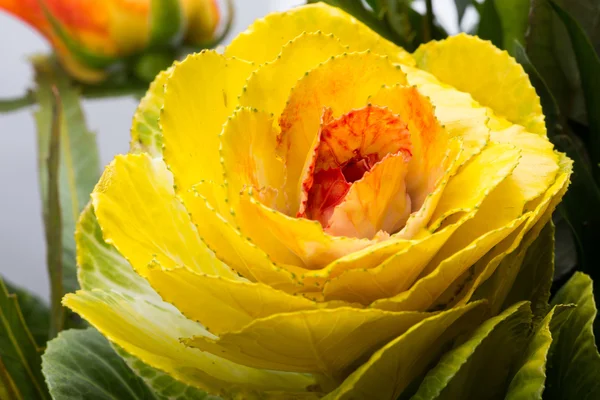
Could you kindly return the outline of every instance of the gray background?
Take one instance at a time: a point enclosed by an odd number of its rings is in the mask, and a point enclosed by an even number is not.
[[[0,274],[10,281],[28,289],[47,299],[49,290],[45,264],[45,248],[41,214],[41,204],[38,190],[35,134],[35,128],[31,109],[25,109],[14,113],[0,114]],[[16,97],[24,93],[31,84],[33,75],[26,57],[34,53],[50,51],[47,42],[32,29],[0,11],[0,98]],[[102,164],[108,164],[115,154],[127,152],[128,147],[130,122],[137,103],[132,99],[123,97],[106,100],[85,100],[84,105],[88,126],[96,132]],[[274,10],[283,10],[304,2],[300,0],[235,0],[237,14],[233,28],[224,43],[243,30],[254,20]],[[434,6],[443,25],[451,32],[457,31],[452,0],[434,0]]]

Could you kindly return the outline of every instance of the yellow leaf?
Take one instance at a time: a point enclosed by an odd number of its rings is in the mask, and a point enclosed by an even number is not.
[[[164,300],[172,304],[187,317],[192,320],[200,322],[209,331],[218,335],[224,332],[239,330],[256,319],[267,317],[274,314],[315,309],[319,307],[315,302],[274,289],[267,285],[240,280],[235,280],[193,272],[185,268],[164,269],[158,263],[148,270],[147,279]]]
[[[342,203],[335,208],[330,220],[330,226],[326,228],[326,232],[338,236],[344,235],[352,237],[367,238],[373,238],[379,231],[394,232],[403,226],[408,218],[411,208],[411,199],[407,193],[405,179],[407,171],[407,163],[404,154],[390,155],[384,158],[378,163],[359,180],[352,185]]]
[[[300,286],[296,281],[292,272],[274,263],[264,250],[253,243],[219,213],[213,206],[215,196],[222,195],[223,189],[209,182],[202,182],[192,187],[192,193],[185,198],[187,208],[202,240],[214,251],[216,256],[244,277],[250,280],[267,284],[275,288],[291,292],[297,291]]]
[[[514,220],[502,227],[488,232],[484,235],[477,238],[466,247],[458,251],[438,264],[429,274],[419,279],[410,289],[395,296],[375,301],[372,306],[376,308],[398,311],[403,310],[415,310],[424,311],[429,310],[439,296],[457,279],[469,268],[496,245],[518,228],[529,218],[530,214],[526,214],[518,219]]]
[[[313,33],[302,33],[283,46],[279,55],[274,60],[262,65],[250,75],[240,97],[240,105],[258,109],[273,114],[277,120],[284,108],[291,90],[299,79],[308,71],[314,68],[331,57],[349,52],[348,46],[342,45],[338,39],[332,35],[326,35],[318,31]]]
[[[430,317],[417,324],[405,333],[394,339],[378,350],[362,365],[357,369],[335,390],[322,399],[327,400],[349,400],[361,398],[376,400],[396,400],[412,382],[427,370],[458,336],[468,332],[482,322],[485,316],[486,308],[483,303],[479,302],[462,307],[458,307]]]
[[[252,191],[244,191],[241,196],[239,216],[241,231],[278,263],[297,265],[307,269],[319,269],[340,257],[367,247],[376,242],[365,239],[332,236],[324,232],[319,222],[302,218],[294,218],[267,207],[255,198]]]
[[[264,112],[243,107],[236,110],[224,125],[221,137],[221,159],[228,195],[228,202],[233,210],[237,209],[240,193],[244,187],[252,187],[258,190],[264,188],[273,188],[276,192],[275,203],[279,211],[286,212],[287,208],[286,194],[283,190],[286,175],[284,165],[276,154],[276,138],[278,133],[273,129],[273,118]]]
[[[227,118],[238,105],[238,99],[247,78],[256,67],[248,62],[227,58],[213,51],[204,51],[190,56],[175,66],[165,85],[164,104],[160,118],[164,144],[164,159],[173,174],[178,193],[184,193],[193,185],[203,180],[211,180],[217,183],[222,183],[222,170],[219,160],[219,135]]]
[[[332,34],[338,38],[342,44],[350,46],[350,51],[358,52],[368,50],[381,55],[388,55],[392,61],[414,66],[412,56],[403,49],[384,39],[379,35],[351,16],[338,8],[329,6],[323,3],[302,6],[282,13],[273,13],[254,22],[246,31],[239,34],[225,50],[225,55],[229,57],[233,56],[260,64],[274,60],[286,43],[305,32],[321,32],[326,35]]]
[[[510,145],[490,143],[483,151],[461,167],[455,175],[451,177],[441,196],[431,218],[429,229],[434,230],[438,228],[446,218],[456,213],[461,212],[467,213],[479,206],[482,202],[497,185],[509,176],[518,164],[520,157],[520,152]]]
[[[183,204],[177,198],[173,190],[172,176],[161,159],[151,159],[146,153],[136,155],[117,156],[106,169],[92,194],[93,205],[106,242],[114,245],[140,275],[146,275],[147,267],[153,257],[168,267],[183,265],[196,271],[225,276],[236,277],[235,273],[226,265],[217,259],[214,254],[201,240]]]
[[[258,368],[302,372],[319,372],[335,379],[340,377],[344,370],[363,357],[367,357],[376,349],[404,332],[432,314],[412,312],[389,312],[381,310],[340,307],[339,308],[301,311],[273,315],[262,319],[257,319],[239,331],[225,333],[214,339],[203,336],[198,336],[185,340],[186,344],[221,356],[234,362]]]
[[[299,208],[303,172],[308,170],[312,157],[309,150],[313,148],[314,142],[318,135],[324,107],[331,108],[334,118],[357,108],[361,108],[366,105],[367,98],[382,86],[406,82],[406,78],[399,66],[393,65],[389,59],[372,53],[371,52],[346,54],[334,57],[305,74],[292,90],[287,104],[282,114],[280,122],[282,131],[281,136],[280,151],[285,161],[288,173],[287,189],[291,215],[295,215]]]
[[[421,45],[414,54],[417,63],[417,67],[433,74],[442,82],[451,85],[457,89],[471,94],[475,100],[511,122],[523,126],[530,131],[545,136],[546,130],[540,100],[521,65],[505,51],[500,50],[487,41],[482,40],[474,36],[461,34],[439,41],[434,41]]]
[[[180,338],[198,335],[202,337],[216,338],[200,325],[183,317],[175,308],[166,303],[157,303],[113,292],[94,290],[68,294],[63,300],[63,304],[87,320],[111,341],[139,359],[155,368],[164,371],[176,379],[214,394],[225,394],[242,390],[246,392],[256,390],[261,392],[280,391],[303,392],[307,387],[316,385],[316,379],[309,375],[255,369],[234,363],[215,355],[185,346],[180,342]]]
[[[396,85],[392,86],[385,86],[367,100],[373,105],[385,106],[407,123],[410,134],[412,157],[410,161],[407,182],[408,189],[412,202],[412,212],[420,209],[426,197],[435,187],[439,179],[445,172],[447,166],[443,162],[449,143],[449,135],[441,126],[434,114],[434,109],[428,99],[419,93],[416,87]]]

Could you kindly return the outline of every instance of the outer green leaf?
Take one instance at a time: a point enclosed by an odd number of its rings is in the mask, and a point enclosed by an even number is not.
[[[555,229],[551,220],[544,227],[535,240],[528,249],[520,269],[512,287],[505,300],[502,309],[506,309],[511,305],[521,301],[531,301],[531,307],[534,315],[540,317],[546,314],[554,272],[554,239]]]
[[[186,319],[171,305],[163,302],[159,295],[150,287],[146,280],[134,272],[131,266],[117,251],[114,247],[104,242],[100,228],[90,204],[83,212],[77,228],[76,237],[78,248],[79,279],[85,292],[79,292],[78,297],[102,299],[104,303],[109,303],[115,313],[108,319],[115,319],[125,329],[136,329],[148,336],[143,339],[147,343],[149,339],[154,343],[152,348],[137,349],[143,354],[158,353],[167,358],[178,352],[186,352],[179,373],[189,380],[206,379],[208,383],[211,377],[204,377],[196,365],[204,363],[202,370],[210,373],[208,366],[219,371],[228,371],[233,368],[231,363],[212,356],[207,361],[200,353],[179,346],[179,338],[183,336],[191,336],[205,331],[200,325]],[[131,356],[123,356],[131,368],[140,376],[160,395],[174,399],[184,396],[197,396],[192,398],[201,398],[202,391],[183,384]],[[231,371],[232,375],[237,374],[243,376],[248,373],[242,366],[240,371]],[[224,383],[216,379],[209,384],[219,385]],[[169,329],[173,324],[178,326],[177,332]]]
[[[551,139],[562,131],[559,123],[560,113],[558,105],[549,87],[539,72],[532,63],[527,54],[524,47],[518,42],[514,42],[514,57],[523,67],[536,91],[540,97],[542,107],[545,117],[545,121],[548,135]]]
[[[476,326],[483,320],[486,309],[483,303],[479,302],[446,311],[428,318],[415,325],[405,333],[374,353],[364,364],[357,369],[335,390],[326,396],[325,400],[351,399],[394,400],[401,394],[405,397],[407,388],[411,382],[425,373],[430,363],[437,358],[450,343],[459,335],[468,331]]]
[[[9,294],[1,278],[0,280],[0,387],[0,392],[10,393],[16,399],[34,400],[39,399],[50,399],[47,391],[41,371],[41,353],[27,327],[20,309],[16,296]]]
[[[495,0],[486,0],[482,5],[482,9],[480,17],[480,20],[477,32],[477,36],[483,39],[490,40],[496,47],[503,48],[503,43],[502,24],[496,6]]]
[[[177,381],[168,375],[147,365],[140,360],[132,356],[117,346],[112,346],[115,350],[123,359],[127,363],[131,369],[135,371],[154,392],[157,397],[172,400],[216,400],[220,398],[212,396],[201,390],[186,385]]]
[[[78,250],[77,264],[79,268],[78,276],[82,289],[87,290],[100,289],[108,291],[114,290],[135,297],[149,298],[158,300],[160,298],[147,282],[135,272],[129,263],[114,247],[103,240],[102,232],[90,203],[81,214],[75,234]]]
[[[580,265],[584,271],[594,275],[600,258],[600,247],[596,245],[596,233],[600,228],[600,214],[596,212],[600,207],[600,189],[595,183],[582,141],[569,131],[566,123],[561,115],[553,94],[543,78],[520,46],[516,46],[516,58],[523,66],[540,96],[542,105],[546,120],[548,135],[559,151],[565,152],[574,162],[570,188],[564,196],[563,203],[558,206],[558,210],[570,227],[576,242]],[[567,260],[566,266],[561,265],[557,256],[557,277],[572,264],[572,260]],[[570,249],[571,239],[566,242],[558,241],[556,253],[560,254],[566,247]]]
[[[321,1],[346,11],[378,33],[382,36],[409,51],[413,51],[423,42],[426,35],[426,26],[428,26],[425,16],[414,10],[410,5],[413,0],[374,0],[368,2],[372,9],[364,6],[363,2],[354,0],[309,0],[308,3],[314,3]],[[447,37],[447,33],[435,22],[430,28],[431,31],[427,33],[432,39],[441,39]]]
[[[585,33],[590,39],[597,53],[600,53],[600,24],[598,23],[600,16],[600,3],[596,0],[553,0],[557,4],[570,14],[579,24],[584,29]]]
[[[89,196],[99,178],[99,157],[94,135],[87,130],[79,101],[78,93],[64,73],[47,60],[39,60],[35,61],[37,89],[36,96],[39,108],[35,115],[38,128],[38,151],[39,181],[43,204],[47,204],[48,183],[46,167],[46,161],[49,154],[50,130],[52,115],[52,85],[56,86],[60,94],[62,114],[61,122],[59,182],[59,195],[62,214],[62,236],[63,250],[62,254],[64,291],[71,292],[77,289],[75,258],[75,244],[73,236],[75,225],[80,213],[89,200]]]
[[[38,346],[44,346],[48,339],[49,325],[50,318],[48,305],[38,297],[30,293],[7,282],[4,283],[9,293],[16,295],[19,306],[25,322],[34,339]]]
[[[572,229],[577,244],[580,268],[595,278],[600,278],[600,271],[598,267],[600,262],[600,248],[597,241],[597,234],[600,229],[600,213],[596,210],[600,210],[600,189],[595,182],[583,149],[579,139],[571,134],[562,134],[555,137],[553,141],[559,150],[564,151],[574,161],[573,168],[574,168],[571,185],[558,209]]]
[[[461,23],[467,8],[471,3],[472,5],[472,0],[454,0],[456,7],[457,13],[458,25],[460,26]]]
[[[583,29],[571,15],[560,7],[553,0],[549,3],[565,25],[569,34],[573,48],[577,61],[584,96],[588,122],[591,132],[589,139],[589,151],[592,157],[593,170],[596,177],[600,182],[600,171],[597,164],[600,163],[600,111],[600,69],[600,59],[593,46]]]
[[[140,277],[114,247],[104,242],[101,230],[94,213],[93,208],[90,203],[82,213],[76,230],[76,241],[79,248],[78,256],[79,280],[84,290],[100,289],[109,291],[114,290],[139,298],[160,301],[160,298],[149,285],[146,280]],[[149,366],[120,348],[115,349],[127,363],[158,395],[171,399],[188,398],[193,400],[206,398],[206,393],[181,383],[167,375]]]
[[[532,0],[529,29],[526,38],[526,49],[531,61],[550,89],[559,106],[562,113],[567,117],[585,123],[586,119],[582,89],[574,53],[566,29],[549,4],[548,0]],[[569,0],[562,0],[561,5],[577,3]]]
[[[566,399],[589,400],[600,398],[600,355],[595,344],[592,326],[597,313],[592,291],[592,282],[588,275],[578,272],[561,289],[552,300],[552,304],[573,304],[577,306],[568,316],[567,320],[559,327],[552,329],[552,335],[559,338],[552,345],[550,352],[547,389],[544,393],[544,399]]]
[[[142,399],[146,400],[157,398],[141,379],[134,374],[114,351],[106,339],[94,329],[89,328],[85,330],[71,330],[62,332],[57,338],[49,342],[47,350],[43,356],[42,367],[52,397],[57,400],[66,399]]]
[[[532,336],[520,362],[517,368],[517,371],[511,381],[505,399],[508,400],[541,400],[543,391],[545,387],[547,357],[553,339],[550,327],[552,323],[561,318],[556,318],[557,314],[571,311],[568,307],[559,305],[552,308],[546,316],[541,322]],[[563,318],[561,322],[565,322]]]
[[[402,46],[402,43],[398,43],[394,34],[394,33],[387,24],[382,23],[378,16],[373,13],[365,7],[361,1],[351,0],[308,0],[308,3],[316,3],[320,1],[339,8],[349,13],[373,30],[385,38]]]
[[[526,282],[517,284],[516,287],[523,287],[517,293],[524,294],[518,296],[517,294],[511,295],[511,292],[518,276],[523,266],[533,265],[537,256],[537,249],[542,249],[544,244],[540,242],[534,247],[532,244],[536,242],[539,235],[540,241],[549,240],[547,235],[545,240],[540,234],[550,217],[549,215],[537,222],[523,238],[519,247],[504,257],[490,278],[485,281],[474,293],[473,298],[478,299],[489,299],[493,315],[500,312],[503,308],[510,304],[507,300],[508,296],[512,296],[515,301],[525,300],[529,300],[524,293],[544,293],[545,284],[535,284],[528,288]],[[538,304],[545,304],[540,300],[536,300],[534,306],[534,312],[539,316],[541,311],[545,314],[545,310],[539,310]],[[544,276],[544,272],[540,269],[540,276]],[[544,268],[540,264],[539,268]],[[531,252],[528,250],[533,247]]]
[[[140,102],[134,116],[131,131],[130,152],[135,153],[147,152],[154,157],[161,156],[163,139],[159,124],[160,111],[162,107],[164,98],[164,87],[172,69],[168,69],[159,73],[151,84],[147,92]]]
[[[501,314],[486,321],[473,332],[464,343],[445,354],[438,363],[426,376],[412,400],[499,398],[503,395],[510,367],[523,347],[528,337],[532,315],[528,303],[522,302],[512,306]]]
[[[528,27],[528,19],[530,7],[530,0],[494,0],[496,10],[500,20],[502,28],[502,46],[513,56],[515,56],[515,43],[525,44],[525,34]]]

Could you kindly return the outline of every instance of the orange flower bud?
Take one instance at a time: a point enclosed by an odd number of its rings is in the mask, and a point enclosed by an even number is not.
[[[216,0],[102,0],[0,0],[0,10],[5,10],[32,26],[49,40],[63,66],[78,80],[89,82],[101,81],[110,69],[124,62],[129,62],[151,48],[153,52],[170,49],[185,40],[192,44],[209,45],[214,41],[220,15]]]

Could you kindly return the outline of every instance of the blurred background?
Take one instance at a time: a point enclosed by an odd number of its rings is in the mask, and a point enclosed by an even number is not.
[[[14,112],[0,115],[0,272],[6,279],[47,299],[49,293],[44,235],[37,172],[35,125],[31,108]],[[35,31],[19,21],[0,11],[0,54],[2,54],[0,66],[0,98],[16,97],[24,93],[32,84],[33,72],[28,60],[29,55],[49,52],[48,43]],[[84,108],[88,127],[96,133],[102,164],[106,165],[117,154],[127,152],[129,144],[129,129],[137,101],[130,96],[97,100],[84,100]],[[305,2],[296,0],[234,0],[236,12],[233,27],[222,44],[227,43],[256,19],[272,11],[285,10]],[[453,0],[433,0],[435,15],[450,34],[458,32],[457,20]],[[476,13],[468,9],[462,26],[473,24]],[[414,8],[424,8],[423,2],[416,2]]]

